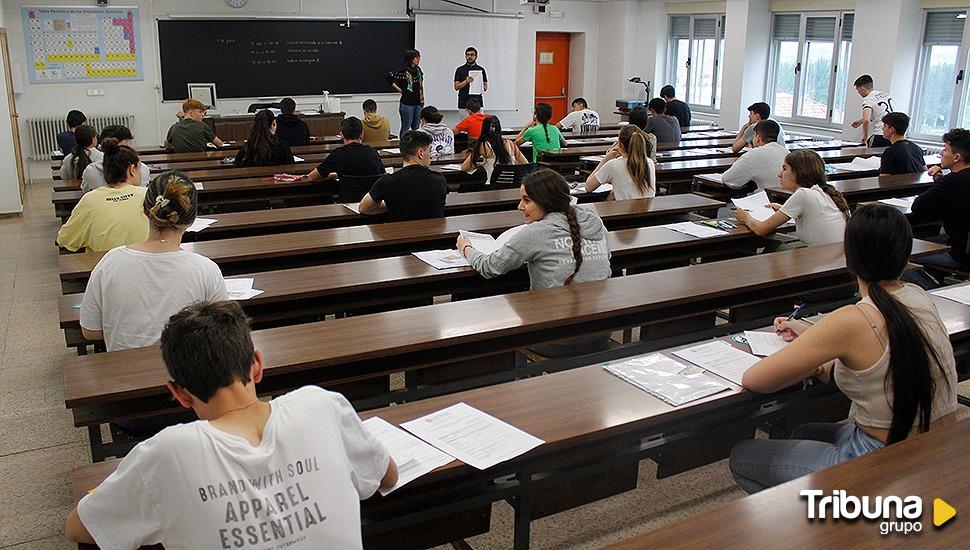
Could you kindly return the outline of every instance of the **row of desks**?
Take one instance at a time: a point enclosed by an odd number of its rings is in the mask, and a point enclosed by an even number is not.
[[[439,544],[488,530],[487,509],[493,501],[508,500],[515,508],[513,548],[528,548],[530,520],[576,503],[571,502],[550,510],[549,497],[569,487],[576,493],[594,492],[601,479],[626,471],[645,457],[660,461],[667,448],[730,448],[731,441],[720,441],[726,432],[741,440],[759,424],[829,404],[834,392],[828,387],[792,388],[770,395],[758,395],[733,386],[732,390],[680,407],[672,407],[604,371],[599,365],[648,350],[642,346],[592,355],[569,370],[365,412],[360,417],[378,416],[397,425],[462,401],[546,441],[528,453],[482,472],[457,461],[435,470],[385,498],[376,496],[362,504],[362,521],[366,547],[380,548],[392,533],[400,546]],[[942,497],[961,510],[970,500],[962,475],[966,465],[963,441],[970,438],[970,423],[963,422],[919,436],[830,470],[801,479],[635,539],[619,548],[647,548],[659,541],[680,548],[731,542],[770,546],[782,541],[794,546],[843,546],[894,540],[879,537],[877,524],[861,521],[806,522],[804,500],[797,496],[801,488],[844,489],[855,495],[923,495],[925,511],[933,497]],[[934,297],[960,361],[964,363],[970,334],[970,307]],[[75,503],[118,467],[115,460],[80,468],[72,474],[72,489]],[[478,509],[487,520],[470,522],[436,540],[434,529],[418,529],[437,517],[446,517]],[[953,527],[922,535],[921,541],[947,543],[963,541],[963,531]],[[720,455],[709,453],[699,461],[716,460]],[[662,349],[667,355],[677,347]]]

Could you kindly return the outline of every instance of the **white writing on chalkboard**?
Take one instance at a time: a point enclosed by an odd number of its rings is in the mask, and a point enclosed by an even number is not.
[[[216,38],[215,41],[217,44],[228,45],[232,45],[236,43],[238,41],[234,38]]]

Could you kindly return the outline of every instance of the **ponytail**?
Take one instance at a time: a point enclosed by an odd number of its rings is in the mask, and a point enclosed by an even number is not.
[[[74,133],[75,141],[75,145],[71,152],[72,156],[69,172],[73,179],[81,179],[83,173],[86,167],[92,163],[88,149],[94,146],[96,142],[97,131],[91,125],[81,125],[76,128]]]
[[[912,252],[912,231],[906,218],[897,210],[890,206],[874,204],[860,207],[847,223],[844,242],[846,262],[849,271],[868,285],[870,299],[885,321],[888,336],[889,364],[884,383],[887,396],[892,393],[892,417],[887,444],[906,440],[915,423],[921,431],[927,431],[931,420],[933,399],[937,389],[933,374],[933,366],[943,373],[943,364],[940,357],[910,311],[881,286],[881,282],[898,280],[904,270]]]
[[[833,201],[838,209],[842,212],[844,217],[848,219],[850,215],[850,209],[842,193],[829,183],[825,182],[819,185],[819,186]]]
[[[197,212],[197,193],[193,183],[182,171],[170,171],[159,175],[149,185],[143,205],[145,213],[153,227],[160,229],[169,229],[189,226],[194,222]]]
[[[550,142],[548,127],[548,123],[552,116],[552,106],[546,103],[540,103],[536,105],[535,110],[536,119],[543,127],[546,141]]]
[[[649,159],[652,148],[642,131],[634,125],[627,125],[620,131],[619,140],[628,155],[626,166],[628,173],[642,195],[654,189],[654,183],[650,176]]]
[[[575,267],[573,273],[565,280],[564,285],[570,285],[583,263],[582,248],[582,237],[575,208],[572,204],[569,185],[561,175],[550,169],[540,169],[523,178],[522,183],[526,193],[532,200],[548,213],[557,212],[563,213],[568,223]]]
[[[575,210],[575,207],[571,206],[566,209],[565,214],[569,227],[571,242],[572,240],[572,252],[575,266],[572,274],[565,280],[564,285],[570,285],[580,268],[583,262],[582,249],[582,238]]]
[[[102,163],[105,182],[112,185],[122,183],[124,183],[127,179],[128,170],[130,166],[138,166],[140,162],[137,153],[130,147],[124,145],[120,145],[118,139],[114,138],[107,138],[102,143],[102,150],[104,154]]]

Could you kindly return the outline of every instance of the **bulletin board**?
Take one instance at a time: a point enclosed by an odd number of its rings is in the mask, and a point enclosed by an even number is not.
[[[30,7],[22,7],[23,24],[30,82],[34,84],[143,79],[138,7]]]

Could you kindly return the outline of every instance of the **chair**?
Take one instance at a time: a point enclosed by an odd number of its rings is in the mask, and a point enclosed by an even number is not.
[[[522,178],[532,172],[534,168],[532,164],[497,164],[494,167],[489,185],[493,188],[518,188],[521,184]]]
[[[338,195],[337,202],[342,203],[358,203],[367,193],[378,179],[385,174],[377,174],[379,175],[362,176],[340,175],[338,178]]]
[[[454,150],[456,154],[468,150],[474,140],[470,140],[468,134],[464,132],[461,132],[455,135],[454,144]]]

